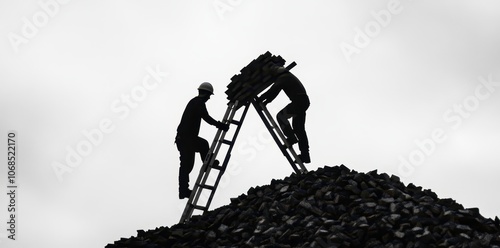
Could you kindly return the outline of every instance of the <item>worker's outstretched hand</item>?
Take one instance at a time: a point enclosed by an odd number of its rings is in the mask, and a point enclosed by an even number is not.
[[[216,126],[217,128],[222,130],[224,131],[228,131],[229,129],[229,124],[225,124],[219,121]]]

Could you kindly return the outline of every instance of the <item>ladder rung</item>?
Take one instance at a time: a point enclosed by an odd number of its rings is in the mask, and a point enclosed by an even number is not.
[[[236,120],[233,120],[229,122],[231,123],[239,126],[240,124],[241,126],[241,122]]]
[[[281,144],[283,145],[279,145],[280,150],[285,151],[286,151],[292,147],[293,146],[288,146],[285,144]]]
[[[221,166],[219,165],[218,165],[214,165],[210,168],[214,169],[221,170],[225,169]]]
[[[210,190],[214,190],[216,188],[214,186],[206,185],[197,184],[197,186],[201,187],[202,188]]]
[[[204,206],[194,205],[195,204],[190,204],[192,208],[199,210],[206,211],[208,208]]]
[[[223,140],[221,142],[224,144],[231,145],[234,143],[228,140]]]

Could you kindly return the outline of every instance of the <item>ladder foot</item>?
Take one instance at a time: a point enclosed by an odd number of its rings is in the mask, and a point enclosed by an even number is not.
[[[310,157],[310,155],[308,154],[299,154],[298,157],[302,163],[309,163],[311,162]],[[298,163],[298,161],[296,160],[293,162]]]

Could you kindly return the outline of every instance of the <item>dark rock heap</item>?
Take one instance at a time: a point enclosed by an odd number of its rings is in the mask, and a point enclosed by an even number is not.
[[[398,177],[372,171],[367,173],[359,173],[342,166],[326,167],[300,175],[294,174],[282,180],[274,180],[268,185],[249,189],[247,193],[232,199],[230,204],[208,212],[201,216],[194,216],[188,223],[175,225],[171,227],[162,227],[147,231],[139,230],[137,237],[124,238],[106,246],[106,248],[129,247],[155,248],[160,247],[475,247],[500,247],[500,234],[499,219],[492,220],[481,216],[477,208],[465,208],[451,199],[440,199],[432,190],[425,190],[412,184],[405,186]]]

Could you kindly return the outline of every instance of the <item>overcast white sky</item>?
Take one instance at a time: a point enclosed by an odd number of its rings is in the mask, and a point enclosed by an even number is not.
[[[170,226],[178,222],[186,201],[177,197],[178,153],[173,142],[177,126],[186,103],[197,93],[196,87],[205,80],[215,85],[215,94],[207,104],[209,112],[215,119],[222,119],[227,102],[224,92],[231,77],[258,55],[270,51],[298,64],[292,71],[306,85],[311,101],[306,126],[310,139],[312,163],[307,166],[311,171],[323,166],[344,164],[352,169],[363,172],[375,170],[401,176],[403,181],[432,189],[441,198],[451,197],[466,207],[479,207],[485,217],[499,216],[500,132],[500,71],[500,3],[494,0],[474,1],[417,1],[403,0],[351,1],[249,1],[241,0],[173,1],[149,0],[145,1],[49,0],[10,1],[0,0],[0,109],[1,187],[6,188],[7,130],[16,130],[18,135],[18,241],[6,240],[6,224],[0,226],[1,247],[101,247],[120,238],[135,235],[137,229],[152,229],[159,226]],[[213,208],[227,204],[230,198],[245,193],[249,187],[266,184],[289,175],[292,169],[271,139],[255,111],[251,108],[240,134],[228,169],[212,204]],[[0,223],[7,222],[7,194],[0,195]],[[282,93],[269,107],[275,113],[288,103]],[[216,129],[203,123],[200,135],[211,142]],[[197,160],[191,179],[195,180],[201,163]],[[57,176],[54,166],[72,171]],[[84,151],[79,162],[71,151]],[[96,133],[101,126],[102,136]]]

